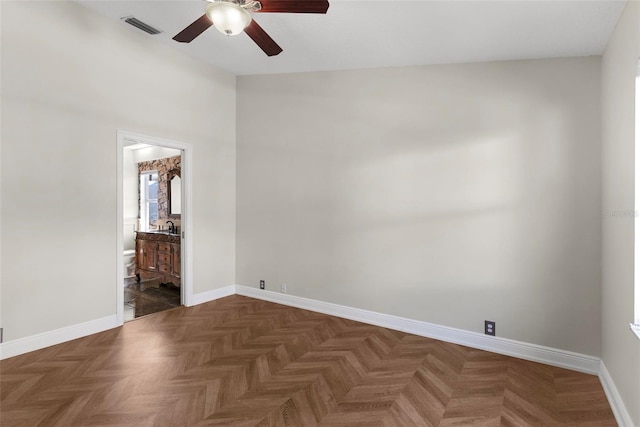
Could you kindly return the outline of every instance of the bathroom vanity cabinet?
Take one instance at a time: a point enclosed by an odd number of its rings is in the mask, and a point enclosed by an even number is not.
[[[136,232],[136,276],[138,281],[152,279],[158,279],[158,283],[171,283],[176,286],[180,286],[181,257],[180,236],[176,234],[170,234],[159,232]]]

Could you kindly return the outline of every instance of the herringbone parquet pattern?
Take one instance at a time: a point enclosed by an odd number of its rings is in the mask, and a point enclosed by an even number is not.
[[[0,425],[5,426],[206,426],[210,425],[277,426],[440,426],[463,425],[492,426],[553,426],[557,425],[612,426],[616,424],[597,377],[530,362],[312,312],[238,296],[233,296],[191,308],[179,308],[145,317],[119,328],[0,362]]]

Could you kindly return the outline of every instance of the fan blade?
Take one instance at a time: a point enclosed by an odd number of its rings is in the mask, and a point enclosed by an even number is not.
[[[263,12],[270,13],[274,12],[289,13],[313,13],[326,14],[329,7],[329,2],[326,0],[260,0],[262,7],[258,12]]]
[[[172,38],[179,42],[188,43],[195,39],[198,36],[212,25],[212,21],[208,17],[205,13],[199,18]]]
[[[269,56],[273,56],[277,55],[282,52],[282,48],[259,26],[255,20],[252,20],[250,24],[243,31]]]

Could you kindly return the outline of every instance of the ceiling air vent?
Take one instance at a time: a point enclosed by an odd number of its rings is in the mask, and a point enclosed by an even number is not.
[[[153,35],[161,33],[162,31],[155,28],[143,22],[132,16],[127,16],[129,17],[120,18],[127,23],[149,34]]]

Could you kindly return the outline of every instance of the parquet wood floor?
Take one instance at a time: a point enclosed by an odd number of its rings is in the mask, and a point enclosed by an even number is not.
[[[144,317],[112,330],[9,359],[0,362],[0,425],[5,426],[194,426],[223,425],[246,426],[441,426],[464,425],[489,426],[616,426],[615,420],[597,377],[307,311],[240,296],[232,296],[190,308],[181,307]]]

